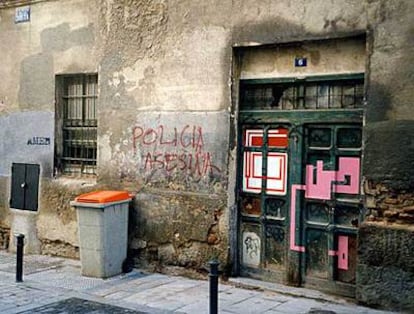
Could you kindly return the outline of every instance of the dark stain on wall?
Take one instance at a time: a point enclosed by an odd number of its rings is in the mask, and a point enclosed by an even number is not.
[[[374,43],[375,54],[371,56],[371,61],[368,86],[366,117],[366,124],[364,138],[365,145],[364,150],[364,165],[363,169],[365,178],[373,184],[382,183],[395,190],[414,190],[414,169],[412,165],[414,158],[414,140],[412,135],[414,131],[414,116],[413,111],[409,109],[412,105],[412,91],[414,87],[413,78],[414,67],[411,61],[410,51],[401,47],[394,47],[390,50],[388,46],[382,47],[379,42]],[[412,42],[412,35],[405,33],[405,39]],[[382,59],[378,61],[380,55]],[[386,41],[391,39],[382,39]]]
[[[414,7],[412,1],[369,1],[368,5],[372,13],[370,24],[372,31],[372,41],[369,48],[369,66],[367,96],[366,123],[364,139],[365,144],[364,151],[364,175],[371,185],[382,184],[398,192],[399,189],[402,194],[406,190],[414,191],[414,171],[412,164],[414,157],[414,142],[412,134],[414,133],[414,113],[411,109],[414,85],[413,75],[414,71],[414,66],[412,62],[413,25],[412,14]]]
[[[94,41],[94,28],[92,24],[86,27],[71,31],[68,23],[64,23],[54,27],[43,30],[40,35],[41,41],[41,52],[37,54],[29,56],[22,61],[20,71],[20,87],[18,95],[19,105],[22,110],[28,110],[35,106],[38,110],[41,108],[49,108],[54,102],[54,78],[55,74],[53,60],[53,53],[62,52],[74,46],[89,45],[93,45]]]
[[[353,25],[353,21],[343,22],[348,26],[345,28],[330,28],[316,32],[309,31],[304,25],[296,24],[288,20],[278,16],[277,18],[269,20],[262,20],[259,22],[250,22],[237,25],[237,24],[232,28],[231,45],[235,45],[253,43],[257,44],[270,45],[285,43],[290,43],[316,40],[352,37],[360,36],[365,34],[365,29],[360,29],[357,25]],[[319,56],[312,55],[312,57],[317,57]]]
[[[412,164],[414,157],[414,139],[412,135],[414,131],[414,121],[408,120],[402,121],[392,120],[373,123],[369,123],[365,128],[365,141],[364,164],[363,168],[366,176],[373,184],[382,183],[396,190],[402,190],[406,189],[410,190],[414,190],[414,168]]]
[[[304,27],[290,22],[285,19],[278,17],[280,18],[264,21],[259,23],[251,22],[233,26],[232,35],[232,44],[252,42],[266,44],[275,43],[288,40],[291,41],[298,37],[303,38],[308,36],[309,34]]]
[[[20,85],[19,93],[18,97],[19,105],[22,110],[28,110],[35,106],[42,107],[44,108],[53,103],[54,89],[53,79],[54,73],[53,56],[48,52],[42,52],[38,54],[30,56],[24,59],[21,64]]]
[[[392,112],[392,104],[391,95],[388,90],[387,86],[373,82],[369,84],[368,101],[369,104],[366,109],[366,114],[367,122],[372,123],[389,120],[389,116]]]
[[[384,307],[393,310],[404,310],[411,313],[414,309],[414,263],[414,231],[390,226],[370,224],[363,224],[359,230],[358,241],[357,289],[356,294],[357,300],[361,303],[374,307]]]

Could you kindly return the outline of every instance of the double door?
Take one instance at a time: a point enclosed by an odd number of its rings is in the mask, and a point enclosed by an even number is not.
[[[292,285],[310,287],[333,292],[341,295],[354,296],[354,289],[357,248],[356,235],[359,224],[363,218],[360,194],[360,180],[362,139],[361,112],[345,112],[330,112],[324,116],[310,112],[290,114],[285,117],[279,112],[274,115],[280,118],[276,119],[270,115],[263,116],[241,115],[240,136],[238,190],[237,198],[239,219],[238,240],[238,256],[241,275]]]

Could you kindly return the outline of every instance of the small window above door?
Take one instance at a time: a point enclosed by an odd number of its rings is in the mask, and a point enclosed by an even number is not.
[[[240,110],[300,110],[323,109],[355,109],[363,107],[364,99],[364,83],[363,74],[350,75],[350,76],[300,79],[257,80],[242,80],[240,91]]]

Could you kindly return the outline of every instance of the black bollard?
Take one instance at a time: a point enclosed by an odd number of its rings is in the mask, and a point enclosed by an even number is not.
[[[218,271],[219,262],[218,261],[214,259],[209,262],[210,267],[210,271],[209,275],[210,279],[210,314],[217,314],[218,312],[218,278],[219,274]]]
[[[22,234],[16,234],[15,236],[17,240],[16,247],[17,248],[16,253],[16,282],[22,282],[23,280],[23,255],[24,241],[24,237],[26,237]]]

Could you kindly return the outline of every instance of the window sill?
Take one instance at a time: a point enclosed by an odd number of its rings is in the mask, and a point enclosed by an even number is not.
[[[96,177],[92,178],[75,177],[71,177],[62,175],[54,179],[54,181],[58,184],[63,186],[75,188],[92,187],[97,185],[97,182]]]

